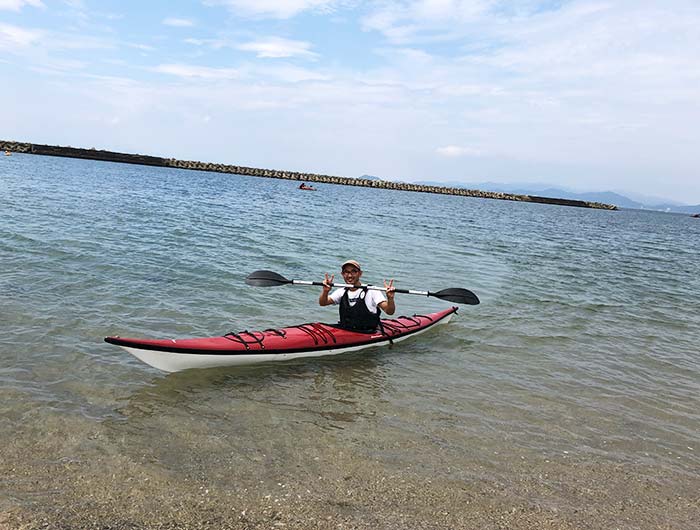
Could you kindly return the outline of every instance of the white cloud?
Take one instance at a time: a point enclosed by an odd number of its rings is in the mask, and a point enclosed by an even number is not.
[[[260,58],[285,58],[299,56],[313,58],[318,55],[310,51],[311,44],[307,42],[275,37],[270,37],[253,41],[236,46],[239,50],[254,52]]]
[[[468,147],[464,147],[452,145],[436,148],[436,153],[441,156],[450,158],[454,158],[470,156],[482,156],[483,153],[479,150],[474,148]]]
[[[39,41],[43,35],[43,32],[39,30],[27,29],[16,26],[0,23],[0,49],[8,50],[12,51],[21,48],[29,47]]]
[[[153,46],[149,45],[140,43],[127,43],[126,46],[132,48],[139,50],[143,52],[152,52],[156,50],[157,49]]]
[[[492,0],[392,0],[378,4],[379,7],[364,18],[363,25],[366,30],[377,31],[381,33],[392,42],[401,43],[409,42],[418,38],[436,40],[449,40],[455,35],[464,34],[467,28],[472,28],[487,21],[489,12],[497,2]]]
[[[88,64],[82,61],[55,59],[40,66],[31,67],[32,70],[40,73],[52,75],[59,75],[72,74],[78,71],[87,69]]]
[[[99,49],[103,50],[116,48],[118,43],[110,39],[100,36],[72,34],[53,34],[48,38],[44,39],[43,44],[47,50],[61,50],[65,51],[76,50],[94,50]]]
[[[25,5],[34,7],[39,8],[44,8],[45,6],[41,0],[0,0],[0,10],[20,11]]]
[[[205,46],[209,47],[214,50],[217,50],[228,47],[236,47],[227,39],[208,39],[186,38],[184,42],[191,45],[201,47]]]
[[[266,78],[276,80],[285,83],[295,83],[313,81],[329,81],[331,77],[322,73],[313,70],[287,65],[271,68],[254,68],[251,72],[255,78]]]
[[[68,52],[75,50],[108,49],[115,48],[116,43],[108,38],[73,32],[54,32],[38,29],[27,28],[6,24],[0,22],[0,49],[18,52],[32,48],[44,55],[56,51]]]
[[[205,0],[205,3],[211,5],[224,5],[233,13],[238,16],[265,17],[280,19],[287,19],[295,16],[305,11],[314,10],[331,10],[335,4],[339,4],[342,0]]]
[[[320,55],[311,51],[312,44],[305,41],[288,39],[284,38],[271,36],[257,39],[242,43],[233,41],[228,38],[207,39],[191,38],[184,39],[184,43],[199,47],[206,47],[216,50],[224,48],[230,48],[255,53],[257,58],[282,58],[301,57],[309,59],[316,59]]]
[[[157,72],[185,78],[197,78],[213,80],[234,79],[240,77],[238,70],[229,68],[215,68],[198,66],[181,64],[162,64],[152,69]]]
[[[161,21],[163,25],[174,27],[191,27],[195,25],[193,21],[188,19],[171,17],[169,17]]]

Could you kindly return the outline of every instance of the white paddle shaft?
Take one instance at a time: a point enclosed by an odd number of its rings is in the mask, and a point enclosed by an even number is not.
[[[396,289],[397,293],[429,296],[429,291],[412,290]],[[292,280],[292,284],[299,285],[323,285],[323,282],[317,282],[301,280]],[[369,289],[382,291],[386,292],[386,288],[384,287],[369,285],[361,285],[360,288],[365,288]],[[355,287],[354,285],[342,283],[332,283],[331,286],[339,288],[351,288]]]

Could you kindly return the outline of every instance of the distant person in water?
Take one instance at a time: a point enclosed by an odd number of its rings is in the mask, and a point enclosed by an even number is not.
[[[334,305],[339,305],[340,327],[354,331],[367,332],[375,332],[380,325],[380,314],[382,310],[388,315],[393,315],[395,311],[395,291],[393,278],[388,282],[384,281],[386,296],[379,290],[362,287],[361,282],[362,270],[360,264],[354,260],[347,260],[341,266],[341,273],[346,283],[354,286],[350,288],[341,287],[330,293],[335,275],[325,274],[322,290],[319,299],[319,305],[323,306]]]

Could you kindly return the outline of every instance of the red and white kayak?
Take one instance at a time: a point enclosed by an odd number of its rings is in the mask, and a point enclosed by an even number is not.
[[[341,329],[334,325],[321,323],[309,323],[278,329],[270,329],[262,331],[243,331],[210,338],[174,339],[150,339],[122,338],[118,336],[106,337],[104,341],[121,347],[142,361],[158,369],[168,372],[174,372],[188,369],[246,365],[302,358],[341,354],[398,342],[421,333],[438,324],[447,323],[457,311],[457,306],[426,315],[403,316],[393,319],[381,319],[383,330],[371,334],[355,332]]]

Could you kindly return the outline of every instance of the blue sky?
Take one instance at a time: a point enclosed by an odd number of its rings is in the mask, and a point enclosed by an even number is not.
[[[349,176],[368,174],[401,181],[544,183],[581,191],[614,190],[659,196],[690,203],[700,203],[700,2],[696,0],[377,0],[216,0],[180,1],[0,0],[0,139],[100,148],[188,159]]]

